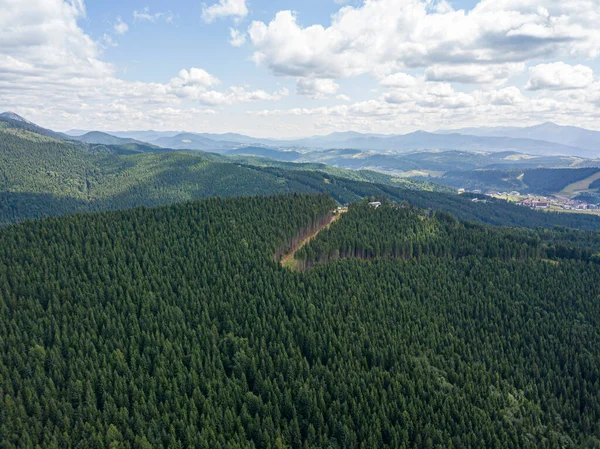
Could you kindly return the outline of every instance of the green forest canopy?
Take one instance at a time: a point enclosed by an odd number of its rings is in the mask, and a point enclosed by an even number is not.
[[[541,168],[522,170],[515,169],[501,170],[494,170],[450,171],[436,181],[458,188],[462,188],[507,191],[516,190],[522,193],[527,193],[548,195],[558,193],[571,184],[586,179],[600,171],[599,167],[591,167],[587,168],[555,168],[549,169]]]
[[[318,265],[303,273],[283,269],[272,257],[276,250],[336,205],[329,196],[289,196],[213,199],[158,208],[69,216],[29,222],[0,230],[0,438],[3,448],[153,448],[465,448],[587,448],[600,446],[600,303],[597,290],[600,268],[580,248],[597,245],[595,234],[568,230],[560,239],[573,252],[549,254],[530,237],[480,225],[460,224],[451,215],[387,206],[377,210],[358,205],[336,223],[318,244],[350,245],[358,241],[349,230],[369,227],[372,248],[386,248],[387,243],[427,243],[443,236],[443,250],[366,260],[348,258]],[[488,242],[508,245],[506,253],[493,253]],[[517,245],[531,245],[532,253],[511,253]],[[395,218],[399,223],[390,234],[385,231]],[[473,251],[458,252],[466,240]]]
[[[40,134],[33,125],[16,123],[20,127],[12,128],[0,120],[0,226],[25,220],[83,212],[124,209],[142,206],[148,207],[216,196],[269,195],[292,193],[328,193],[340,204],[355,202],[369,197],[386,198],[399,202],[406,201],[421,208],[446,211],[462,219],[497,225],[535,228],[561,226],[589,230],[600,229],[600,217],[577,214],[544,213],[523,208],[502,201],[474,204],[469,196],[455,195],[449,188],[425,182],[403,180],[371,171],[349,171],[321,164],[294,164],[255,158],[229,158],[208,153],[161,150],[136,144],[117,145],[91,145],[55,138],[57,133]]]

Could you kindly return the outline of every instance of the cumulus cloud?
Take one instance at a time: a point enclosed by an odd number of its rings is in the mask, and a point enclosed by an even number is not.
[[[128,24],[124,22],[121,18],[122,17],[117,17],[117,22],[113,25],[113,29],[116,34],[121,35],[125,34],[129,29],[129,28]]]
[[[174,91],[177,96],[181,98],[193,100],[201,104],[209,106],[218,106],[261,101],[278,101],[287,93],[282,91],[274,93],[269,93],[263,90],[248,91],[243,87],[238,87],[234,86],[225,91],[207,90],[197,86],[185,86]]]
[[[309,96],[316,99],[321,99],[334,94],[337,92],[340,86],[330,79],[322,79],[302,78],[297,80],[297,94]]]
[[[403,88],[415,86],[417,82],[416,78],[411,75],[401,72],[389,75],[380,81],[380,84],[387,87],[396,87]]]
[[[530,68],[531,77],[525,87],[528,90],[539,90],[546,89],[555,90],[578,89],[584,88],[592,84],[594,80],[594,74],[592,68],[582,65],[571,65],[560,62],[546,64],[540,64]]]
[[[240,47],[244,45],[246,41],[246,35],[245,33],[233,28],[230,28],[230,38],[229,42],[232,46],[236,47]]]
[[[399,71],[405,68],[428,67],[434,65],[462,65],[470,68],[472,80],[479,81],[482,75],[474,73],[473,65],[517,64],[503,69],[522,69],[519,64],[533,59],[567,56],[597,57],[600,47],[600,31],[597,26],[600,21],[600,3],[593,0],[482,0],[471,11],[453,10],[448,4],[426,0],[369,0],[358,7],[346,6],[333,16],[331,24],[326,27],[320,25],[302,26],[292,11],[279,11],[270,23],[254,21],[249,28],[249,34],[254,50],[253,58],[256,63],[264,65],[277,75],[320,78],[338,78],[356,76],[361,74]],[[457,73],[446,69],[444,74],[439,67],[436,73],[457,78]]]
[[[171,79],[166,90],[166,94],[173,93],[177,98],[194,100],[202,104],[211,106],[224,105],[228,105],[236,103],[245,103],[257,101],[274,101],[279,100],[282,96],[287,95],[287,90],[282,90],[278,92],[270,94],[263,90],[248,91],[243,87],[238,87],[234,86],[224,91],[209,90],[208,88],[221,84],[220,80],[203,69],[197,68],[192,68],[189,70],[184,69],[179,72],[177,77]]]
[[[233,86],[223,84],[215,74],[191,65],[162,82],[138,82],[121,79],[113,66],[103,60],[102,49],[115,44],[116,31],[111,24],[106,38],[93,39],[78,26],[87,13],[81,0],[0,0],[0,110],[13,109],[44,125],[62,129],[93,126],[100,129],[131,128],[194,128],[203,126],[247,128],[250,133],[263,127],[265,134],[290,131],[308,134],[317,129],[353,129],[386,133],[407,130],[497,124],[517,124],[549,121],[598,128],[600,117],[600,84],[589,67],[555,62],[563,57],[595,57],[599,46],[596,28],[600,6],[596,1],[504,0],[483,0],[469,12],[455,11],[445,2],[429,0],[371,0],[341,8],[329,26],[303,26],[293,13],[280,13],[269,23],[253,23],[248,33],[234,25],[228,37],[232,42],[245,37],[252,43],[254,60],[279,75],[296,80],[298,94],[331,100],[318,108],[264,109],[266,102],[276,102],[290,93],[285,89],[252,89],[241,80]],[[340,93],[339,78],[369,74],[378,84],[375,90],[365,76],[360,81],[368,100],[355,102]],[[134,14],[133,22],[164,22],[169,16],[144,9]],[[536,61],[529,74],[530,81],[520,89],[507,82],[513,74],[526,71],[532,60]],[[227,107],[236,103],[261,107],[236,124],[235,119],[243,110]],[[225,110],[232,120],[214,120],[212,116]]]
[[[202,17],[205,22],[210,23],[219,18],[231,16],[237,19],[247,17],[248,11],[245,0],[219,0],[219,2],[210,6],[204,6],[202,12]]]
[[[515,106],[527,102],[527,99],[516,86],[512,86],[506,88],[495,91],[480,93],[481,101],[482,103],[487,102],[493,105],[502,106]]]
[[[172,23],[174,19],[174,15],[170,12],[161,12],[151,13],[150,8],[147,6],[140,11],[134,9],[133,16],[135,22],[149,22],[153,23],[163,19],[167,23]]]
[[[502,83],[515,74],[525,70],[525,63],[509,63],[499,65],[485,64],[447,65],[434,65],[425,69],[425,76],[428,81],[434,81],[470,84],[483,84]]]
[[[82,77],[99,78],[113,73],[113,67],[99,59],[99,50],[97,44],[77,26],[77,21],[85,16],[85,9],[82,2],[65,2],[61,0],[32,0],[25,2],[18,2],[6,0],[0,0],[0,59],[0,74],[3,79],[22,80],[23,75],[36,80],[52,83],[65,78],[76,79]]]
[[[189,71],[185,69],[181,70],[178,76],[170,80],[170,85],[173,87],[182,87],[193,86],[208,87],[220,84],[220,80],[203,69],[193,67]]]
[[[269,92],[242,87],[221,87],[221,82],[215,75],[196,67],[182,70],[167,83],[131,81],[120,79],[112,65],[103,61],[100,56],[103,46],[116,45],[112,37],[107,33],[101,41],[94,41],[78,26],[78,21],[85,17],[85,9],[82,2],[74,0],[30,0],[23,2],[0,0],[0,110],[16,108],[34,120],[50,120],[47,126],[84,127],[92,123],[98,128],[107,127],[107,123],[115,122],[132,127],[139,126],[148,127],[158,123],[149,111],[194,109],[194,114],[200,113],[199,105],[223,105],[278,100],[287,92]],[[182,115],[171,114],[174,124]]]

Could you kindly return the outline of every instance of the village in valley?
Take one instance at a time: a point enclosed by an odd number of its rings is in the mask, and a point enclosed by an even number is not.
[[[513,202],[521,206],[534,209],[561,212],[585,213],[600,214],[600,205],[579,200],[557,196],[547,196],[532,194],[523,194],[517,191],[504,192],[494,191],[483,192],[482,190],[471,190],[459,189],[459,193],[469,193],[483,196],[473,198],[472,202],[487,202],[487,198],[495,198]]]

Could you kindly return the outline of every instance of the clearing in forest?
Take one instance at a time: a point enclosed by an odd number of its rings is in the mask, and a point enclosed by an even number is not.
[[[599,179],[600,179],[600,171],[596,172],[596,173],[589,177],[571,184],[564,188],[559,194],[559,195],[571,197],[575,196],[576,194],[589,189],[590,184]]]
[[[315,238],[322,230],[327,228],[341,217],[343,213],[347,212],[347,207],[342,209],[338,209],[334,215],[332,216],[330,220],[320,227],[314,232],[301,241],[291,249],[289,253],[285,254],[281,259],[280,264],[281,262],[282,267],[287,268],[294,269],[294,257],[297,251],[299,250]]]

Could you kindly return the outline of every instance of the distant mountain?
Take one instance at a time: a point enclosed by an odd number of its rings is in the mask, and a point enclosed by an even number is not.
[[[420,131],[408,134],[385,137],[358,137],[339,142],[327,141],[325,146],[329,147],[348,148],[377,151],[392,151],[399,152],[421,150],[455,150],[492,152],[503,151],[516,151],[523,153],[548,156],[553,155],[564,155],[586,157],[595,157],[597,152],[589,150],[546,141],[521,138],[493,137],[486,137],[458,134],[437,134]],[[324,146],[321,141],[315,140],[315,146]]]
[[[378,134],[365,134],[353,131],[343,132],[336,132],[322,136],[315,136],[297,139],[283,139],[259,138],[237,133],[225,133],[221,134],[211,133],[196,133],[186,132],[182,133],[146,131],[142,132],[130,131],[126,132],[112,132],[111,134],[116,136],[133,138],[161,146],[168,146],[174,148],[183,149],[182,140],[189,140],[188,145],[197,142],[202,148],[185,148],[190,149],[205,149],[204,144],[215,146],[214,142],[220,142],[225,144],[217,147],[227,147],[233,145],[242,146],[259,146],[289,148],[314,148],[323,149],[335,147],[345,147],[347,142],[353,139],[366,138],[385,138],[390,136]],[[212,142],[203,141],[199,139],[207,139]]]
[[[233,149],[240,146],[242,142],[230,141],[216,141],[194,133],[182,133],[172,137],[163,137],[153,141],[149,142],[160,147],[165,148],[188,150],[196,150],[212,152],[222,152]]]
[[[91,144],[114,145],[120,145],[130,143],[137,143],[141,144],[145,142],[138,141],[134,139],[124,138],[117,137],[106,133],[96,131],[92,131],[80,136],[72,136],[71,138],[78,141]]]
[[[515,127],[495,127],[467,128],[445,131],[437,131],[438,134],[458,133],[484,137],[498,137],[521,138],[546,141],[594,151],[597,156],[600,156],[600,132],[571,126],[561,126],[548,122],[541,124],[525,128]]]
[[[165,137],[172,137],[185,132],[186,131],[160,131],[149,130],[145,131],[106,131],[103,133],[124,139],[132,139],[139,142],[149,143],[150,142]],[[63,133],[72,137],[79,137],[91,132],[94,130],[71,129]]]
[[[53,131],[39,126],[12,112],[0,113],[0,126],[31,132],[56,139],[60,140],[69,139],[70,137],[64,134]]]
[[[418,131],[409,134],[401,135],[391,135],[363,134],[354,132],[338,133],[333,133],[326,136],[316,136],[304,139],[260,141],[264,145],[288,148],[329,149],[351,149],[384,152],[401,152],[427,150],[451,150],[489,152],[499,152],[514,151],[527,154],[549,156],[559,155],[597,158],[598,152],[585,148],[528,138],[491,137],[485,136],[464,135],[459,133],[442,134]]]
[[[306,138],[287,140],[278,140],[277,143],[281,146],[295,147],[314,148],[326,149],[333,148],[349,148],[348,143],[356,140],[365,139],[384,139],[392,136],[389,135],[361,133],[353,131],[348,131],[344,132],[335,132],[321,136],[314,136]]]
[[[108,133],[117,137],[134,139],[139,141],[146,142],[151,142],[158,139],[167,137],[173,137],[177,135],[186,132],[184,131],[161,131],[148,130],[144,131],[112,131],[108,132]]]
[[[28,123],[30,124],[33,123],[25,119],[21,116],[13,112],[9,111],[0,114],[0,117],[7,119],[8,119],[19,122]]]
[[[353,131],[337,132],[326,135],[295,139],[272,139],[258,138],[236,133],[215,134],[207,133],[140,131],[115,132],[110,134],[117,137],[135,139],[165,148],[197,150],[223,153],[243,147],[255,148],[251,154],[256,154],[256,148],[310,149],[314,150],[335,149],[352,149],[367,151],[399,153],[424,150],[436,151],[515,152],[541,156],[574,156],[586,158],[596,158],[600,156],[600,146],[595,144],[600,141],[600,132],[571,127],[562,127],[548,123],[528,128],[467,128],[454,131],[440,131],[433,133],[419,131],[403,135],[390,135],[361,133]],[[289,154],[286,154],[283,160],[288,160]]]
[[[245,147],[254,148],[252,155],[256,153],[256,148],[325,150],[330,149],[351,149],[365,151],[392,153],[402,153],[418,151],[438,151],[503,152],[513,152],[541,156],[565,156],[597,159],[600,155],[600,132],[573,127],[564,127],[549,123],[527,128],[466,128],[454,131],[441,131],[434,133],[419,131],[403,135],[389,135],[361,133],[352,131],[336,132],[326,135],[291,140],[258,138],[236,133],[217,134],[213,133],[198,133],[167,131],[131,131],[106,133],[93,131],[78,136],[80,130],[71,130],[68,135],[46,130],[13,113],[7,112],[0,115],[0,120],[12,123],[12,127],[19,127],[60,139],[76,140],[92,144],[117,145],[128,143],[147,143],[164,149],[193,150],[222,153]],[[284,160],[289,160],[290,154],[284,154]]]
[[[89,130],[71,129],[72,130],[65,131],[64,134],[73,137],[81,136],[90,132]]]
[[[236,142],[240,144],[253,145],[251,144],[268,145],[274,145],[281,142],[277,140],[271,139],[257,138],[241,134],[235,133],[213,134],[215,133],[194,133],[197,135],[214,141],[225,142]]]
[[[302,164],[280,163],[262,158],[258,164],[202,152],[156,151],[131,143],[120,145],[94,145],[71,140],[57,140],[27,132],[17,132],[0,121],[0,226],[32,218],[109,209],[123,209],[140,206],[152,206],[214,196],[265,195],[288,193],[328,193],[341,203],[356,201],[370,195],[385,196],[390,188],[403,199],[408,190],[421,190],[450,192],[449,188],[411,180],[398,181],[389,176],[370,172],[355,172],[324,166],[318,167],[318,171]],[[453,199],[460,199],[456,194]]]
[[[224,154],[230,156],[249,155],[262,157],[281,161],[290,162],[297,161],[303,157],[302,153],[295,151],[287,151],[264,147],[254,147],[244,147],[228,151]]]

